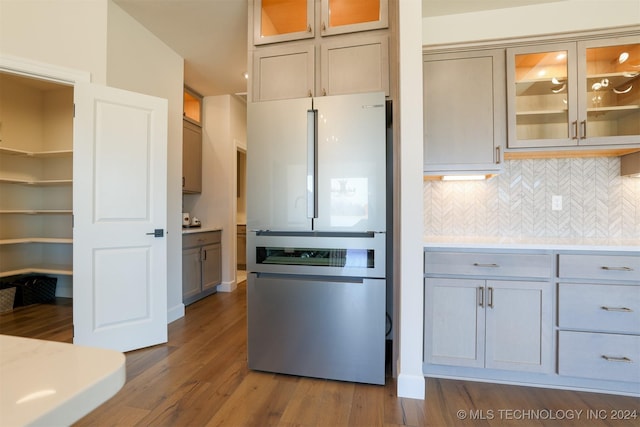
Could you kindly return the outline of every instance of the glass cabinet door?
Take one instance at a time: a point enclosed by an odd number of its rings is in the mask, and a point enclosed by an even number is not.
[[[509,148],[528,147],[565,146],[577,145],[577,111],[575,69],[575,43],[549,45],[508,49],[507,56]]]
[[[253,13],[254,29],[254,44],[257,45],[278,42],[310,38],[314,37],[313,23],[314,15],[314,0],[255,0]]]
[[[582,144],[629,143],[637,142],[640,134],[640,37],[617,39],[608,42],[600,40],[584,42],[579,45],[580,58],[579,65],[579,93],[583,98],[579,101],[580,109],[579,137]]]
[[[199,125],[201,124],[202,104],[202,96],[198,94],[189,88],[185,87],[183,93],[183,118],[188,120],[194,123]]]
[[[388,0],[321,0],[321,35],[328,35],[384,28],[388,28]]]

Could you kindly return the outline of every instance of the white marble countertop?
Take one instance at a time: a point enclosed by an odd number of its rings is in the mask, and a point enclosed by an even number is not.
[[[190,228],[183,228],[182,230],[182,234],[187,234],[198,233],[216,231],[222,231],[222,227],[192,227]]]
[[[574,250],[607,251],[636,252],[640,255],[640,239],[589,239],[585,238],[581,239],[569,238],[518,238],[483,236],[466,237],[462,236],[424,236],[423,240],[425,248],[443,248],[490,249],[532,249],[555,250]]]
[[[81,346],[65,343],[10,336],[0,334],[0,426],[63,426],[70,425],[116,394],[124,385],[126,377],[125,358],[124,354],[116,351]]]

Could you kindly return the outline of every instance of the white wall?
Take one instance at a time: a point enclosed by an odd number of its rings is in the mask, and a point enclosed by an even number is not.
[[[184,316],[184,306],[182,302],[182,228],[181,223],[182,201],[182,122],[183,100],[183,59],[176,53],[114,3],[109,1],[108,9],[107,68],[106,85],[168,99],[169,113],[168,125],[167,188],[167,292],[168,322]]]
[[[32,0],[0,0],[0,53],[53,65],[84,71],[91,73],[92,82],[102,84],[106,83],[106,74],[107,0],[46,1]]]
[[[222,283],[218,287],[218,291],[232,291],[236,289],[236,183],[236,155],[237,145],[246,146],[246,106],[243,101],[232,95],[204,97],[203,114],[202,193],[197,195],[184,195],[184,208],[202,221],[203,227],[222,227]]]
[[[560,2],[471,13],[423,18],[422,41],[424,45],[436,45],[530,36],[635,25],[640,24],[640,0],[569,0]]]

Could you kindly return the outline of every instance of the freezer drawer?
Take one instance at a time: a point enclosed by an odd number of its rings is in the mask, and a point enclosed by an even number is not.
[[[247,277],[248,311],[248,364],[250,369],[295,375],[374,384],[385,384],[385,279],[362,279],[358,281],[338,281],[319,278],[313,279],[296,276],[256,274],[252,273]]]

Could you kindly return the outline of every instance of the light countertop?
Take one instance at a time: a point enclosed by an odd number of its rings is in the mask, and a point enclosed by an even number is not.
[[[182,230],[182,234],[186,234],[199,233],[215,231],[222,231],[222,227],[192,227],[190,228],[183,228]]]
[[[124,385],[126,377],[125,358],[124,354],[116,351],[81,346],[65,343],[10,336],[0,334],[0,426],[57,426],[70,425],[116,394]]]
[[[584,238],[580,239],[570,238],[518,238],[483,236],[466,237],[462,236],[425,236],[423,240],[425,248],[450,248],[473,249],[509,249],[566,250],[608,251],[635,252],[640,254],[640,239],[592,239]]]

